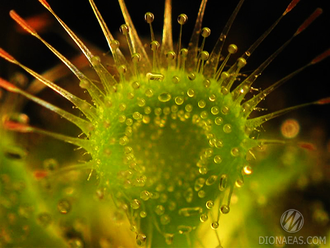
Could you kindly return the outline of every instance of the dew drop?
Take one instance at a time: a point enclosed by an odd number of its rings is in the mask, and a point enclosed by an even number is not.
[[[208,209],[212,209],[214,205],[214,202],[212,200],[208,200],[206,203],[206,208]]]
[[[235,157],[237,157],[239,154],[239,149],[235,147],[235,149],[234,147],[231,151],[231,155]]]
[[[206,111],[202,111],[200,115],[200,116],[202,119],[206,119],[207,117],[207,112]]]
[[[174,84],[178,84],[180,82],[180,78],[177,76],[173,76],[172,81]]]
[[[147,212],[143,211],[141,211],[140,214],[139,214],[141,218],[146,218],[147,216]]]
[[[243,167],[243,173],[246,175],[251,175],[252,174],[252,170],[251,166],[247,165]]]
[[[187,21],[188,20],[188,16],[185,14],[180,14],[177,19],[177,20],[180,25],[184,25]]]
[[[219,222],[216,221],[211,223],[211,228],[215,230],[216,229],[219,227]]]
[[[223,121],[224,120],[220,117],[216,117],[215,120],[215,124],[217,125],[221,125]]]
[[[139,209],[141,205],[141,202],[137,199],[133,199],[131,203],[132,210],[133,209]]]
[[[199,108],[204,108],[206,106],[206,102],[204,100],[200,100],[198,103]]]
[[[223,205],[223,207],[222,205],[220,209],[221,213],[226,214],[228,214],[230,211],[230,207],[226,205]]]
[[[150,98],[151,97],[153,96],[153,90],[152,89],[148,89],[145,91],[145,95]]]
[[[162,93],[158,96],[158,100],[161,102],[166,102],[170,101],[171,97],[171,95],[169,93],[165,92],[163,93]]]
[[[203,223],[207,221],[208,219],[208,215],[206,214],[201,214],[200,217],[200,221]]]
[[[61,214],[65,214],[69,213],[71,209],[71,205],[68,200],[64,199],[63,199],[59,201],[57,205],[58,210]]]
[[[132,81],[132,88],[136,90],[140,88],[140,83],[138,81],[134,81],[133,83]]]
[[[184,101],[183,97],[179,96],[175,97],[175,103],[178,105],[182,105]]]
[[[149,200],[151,196],[151,193],[149,191],[145,190],[140,193],[140,198],[145,201]]]
[[[226,106],[224,106],[221,110],[222,114],[227,115],[229,111],[229,108]]]
[[[220,191],[224,191],[226,189],[227,185],[227,174],[226,176],[225,174],[221,176],[219,183],[219,189]]]
[[[235,186],[239,188],[243,186],[244,182],[243,180],[239,179],[237,181],[236,179]]]
[[[214,105],[211,109],[211,113],[214,115],[220,114],[219,113],[219,108],[215,106]]]
[[[206,185],[209,186],[215,183],[217,179],[217,176],[215,175],[211,175],[206,181]]]
[[[188,97],[192,97],[191,98],[195,96],[195,93],[193,89],[188,89],[187,92]]]
[[[213,160],[215,160],[213,161],[217,164],[220,164],[222,161],[221,157],[218,155],[216,155]]]
[[[226,133],[230,133],[232,130],[232,126],[229,124],[225,124],[223,127],[223,131]]]

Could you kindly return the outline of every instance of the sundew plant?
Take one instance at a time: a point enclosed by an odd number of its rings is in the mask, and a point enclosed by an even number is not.
[[[228,231],[234,222],[236,232],[240,233],[238,218],[240,210],[248,212],[253,198],[248,190],[235,194],[260,169],[265,173],[257,175],[265,196],[272,190],[264,190],[279,185],[290,185],[289,180],[282,175],[296,175],[306,172],[312,156],[306,154],[313,152],[317,147],[308,140],[296,139],[300,126],[295,120],[287,121],[281,132],[267,135],[268,122],[292,111],[301,111],[302,115],[317,108],[325,108],[330,101],[328,92],[322,90],[315,94],[315,88],[325,88],[329,51],[325,33],[319,32],[324,10],[307,0],[296,0],[265,4],[261,1],[241,0],[231,4],[204,0],[200,2],[140,1],[133,3],[124,0],[110,1],[107,6],[99,1],[69,2],[38,0],[38,9],[31,18],[26,11],[13,10],[8,14],[16,25],[17,32],[36,47],[36,52],[27,45],[5,35],[0,48],[1,68],[1,99],[0,244],[5,247],[223,247],[232,238]],[[258,159],[258,152],[267,146],[289,147],[285,155],[295,166],[283,171],[275,165],[283,156],[275,152],[263,157],[263,166],[270,166],[269,170],[254,165]],[[48,71],[44,64],[55,65],[54,58],[63,63]],[[290,94],[280,93],[283,86]],[[239,206],[234,212],[231,204]],[[287,84],[295,84],[290,88],[285,88]],[[312,112],[310,119],[317,120]],[[42,7],[47,10],[40,15]]]

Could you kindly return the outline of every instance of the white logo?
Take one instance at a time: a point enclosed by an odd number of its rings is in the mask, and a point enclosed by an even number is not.
[[[295,233],[299,231],[303,227],[304,221],[303,215],[298,211],[294,209],[289,209],[283,213],[280,219],[280,223],[283,229],[284,230],[289,233]]]

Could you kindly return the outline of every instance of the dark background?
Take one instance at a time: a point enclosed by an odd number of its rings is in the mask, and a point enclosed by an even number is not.
[[[243,72],[249,72],[254,69],[292,35],[300,24],[318,7],[323,7],[324,13],[313,24],[293,41],[264,72],[262,76],[256,82],[255,87],[265,87],[280,79],[284,76],[307,63],[317,55],[329,48],[330,40],[329,30],[330,26],[330,9],[326,0],[301,0],[293,11],[286,16],[270,36],[266,39],[249,60]],[[10,9],[14,9],[24,18],[46,13],[46,17],[49,21],[49,25],[45,31],[41,33],[44,38],[69,58],[75,55],[77,51],[67,44],[67,36],[60,26],[37,0],[0,0],[0,30],[1,34],[0,45],[26,65],[40,73],[59,63],[60,61],[44,46],[32,36],[18,32],[14,21],[10,18],[8,13]],[[231,63],[251,45],[282,13],[290,1],[286,0],[275,1],[253,0],[246,0],[229,34],[226,45],[233,43],[237,44],[240,52],[229,62]],[[330,96],[328,88],[329,81],[330,58],[320,63],[307,69],[291,80],[267,98],[264,104],[270,110],[277,110],[284,107],[312,101]],[[89,4],[87,0],[49,0],[50,4],[56,13],[83,39],[107,51],[107,45]],[[145,12],[150,11],[154,13],[156,18],[154,24],[155,33],[161,33],[163,19],[164,1],[160,0],[141,0],[137,1],[125,1],[140,36],[149,39],[149,28],[143,17]],[[208,0],[203,26],[211,27],[212,33],[206,43],[206,50],[210,51],[231,13],[238,1]],[[318,125],[326,131],[327,142],[330,136],[328,128],[330,116],[329,106],[312,106],[294,112],[288,115],[296,118],[300,121],[302,128],[308,130],[312,127]],[[186,13],[189,18],[188,23],[184,26],[183,41],[183,46],[187,45],[193,28],[200,1],[183,0],[173,2],[173,17],[174,41],[178,38],[178,25],[175,18],[181,13]],[[123,22],[118,2],[114,0],[101,1],[102,0],[94,0],[115,37],[119,27]],[[8,79],[13,72],[18,71],[18,67],[0,59],[0,76]],[[272,126],[279,127],[280,123],[287,117],[272,120]]]

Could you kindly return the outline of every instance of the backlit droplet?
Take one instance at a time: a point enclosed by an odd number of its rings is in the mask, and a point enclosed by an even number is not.
[[[203,108],[207,105],[206,104],[204,100],[200,100],[198,103],[199,108]]]
[[[226,189],[227,185],[227,175],[222,175],[219,182],[219,189],[220,191],[224,191]]]
[[[158,96],[158,100],[162,102],[166,102],[170,101],[171,97],[171,95],[169,93],[165,92],[163,93]]]
[[[146,190],[142,191],[140,194],[140,198],[145,201],[149,200],[151,196],[151,193]]]
[[[230,210],[230,207],[226,205],[223,205],[223,207],[222,205],[220,209],[221,213],[226,214],[228,214]]]
[[[251,166],[248,165],[243,167],[243,172],[245,175],[249,175],[252,174],[252,170]]]
[[[68,200],[64,199],[63,199],[59,201],[57,205],[58,210],[61,214],[65,214],[69,213],[71,209],[71,205]]]
[[[147,216],[147,212],[143,211],[140,212],[140,217],[142,218],[146,218]]]
[[[226,133],[231,133],[232,129],[232,126],[229,124],[225,124],[223,127],[223,131]]]
[[[239,154],[239,149],[237,148],[233,148],[231,151],[231,155],[235,157],[237,157]]]
[[[206,203],[206,207],[207,209],[211,209],[214,205],[214,202],[212,200],[208,200]]]
[[[175,103],[178,105],[182,105],[184,101],[183,97],[179,96],[175,97]]]
[[[219,108],[217,106],[213,106],[211,109],[211,113],[214,115],[220,114],[219,113]]]
[[[211,175],[206,181],[206,185],[211,186],[209,185],[213,185],[216,181],[218,177],[215,175]]]
[[[201,214],[200,217],[200,221],[203,223],[207,221],[208,219],[208,215],[206,214]]]
[[[194,97],[195,95],[195,93],[193,89],[188,89],[187,92],[188,97]]]
[[[211,223],[211,228],[215,230],[216,229],[219,227],[219,222],[216,221]]]
[[[235,186],[239,188],[243,186],[244,182],[243,180],[239,179],[237,181],[236,179]]]
[[[139,209],[141,204],[139,200],[137,199],[133,199],[133,202],[132,200],[131,205],[132,209]]]
[[[214,162],[217,164],[220,164],[222,161],[221,157],[218,155],[217,154],[214,158]]]
[[[223,121],[224,120],[220,117],[216,117],[215,120],[215,124],[217,125],[221,125]]]

